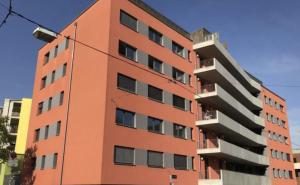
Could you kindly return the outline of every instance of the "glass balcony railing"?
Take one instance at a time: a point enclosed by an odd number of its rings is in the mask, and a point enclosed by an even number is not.
[[[202,112],[202,120],[207,120],[216,119],[217,118],[217,114],[216,110],[206,110]]]

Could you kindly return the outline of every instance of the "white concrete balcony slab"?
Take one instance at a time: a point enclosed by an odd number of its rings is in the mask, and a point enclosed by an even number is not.
[[[294,163],[294,167],[295,171],[296,169],[300,169],[300,163]]]
[[[198,181],[198,185],[271,185],[271,183],[270,179],[266,176],[253,175],[249,174],[231,171],[225,170],[221,170],[221,178],[219,179],[199,179]]]
[[[263,105],[262,100],[254,96],[240,83],[239,79],[235,78],[217,59],[214,58],[201,61],[200,62],[199,68],[198,68],[194,70],[194,74],[201,78],[202,79],[210,81],[213,83],[216,83],[222,87],[228,92],[235,95],[235,98],[248,108],[251,110],[262,110]]]
[[[206,86],[201,87],[201,88],[197,95],[195,95],[195,99],[201,103],[202,104],[212,106],[219,110],[223,113],[230,116],[233,120],[235,120],[243,125],[248,128],[260,128],[265,127],[264,119],[263,118],[258,116],[253,113],[231,95],[218,85],[217,84],[213,84],[206,87]]]
[[[217,139],[217,146],[213,148],[199,148],[197,151],[198,154],[202,156],[213,157],[221,159],[224,159],[244,164],[256,165],[263,166],[268,166],[269,164],[269,158],[263,155],[258,154],[245,149],[238,146],[225,141],[221,139]]]
[[[228,71],[234,76],[251,92],[257,93],[261,91],[261,84],[251,78],[242,68],[231,55],[217,37],[210,37],[204,41],[193,45],[193,49],[202,57],[207,58],[217,58]]]
[[[233,141],[237,142],[246,146],[266,146],[267,143],[266,138],[253,132],[227,116],[221,112],[219,111],[213,111],[213,113],[206,116],[207,112],[203,114],[203,120],[196,121],[196,125],[200,128],[213,131],[215,133],[224,135],[226,138],[230,138]]]

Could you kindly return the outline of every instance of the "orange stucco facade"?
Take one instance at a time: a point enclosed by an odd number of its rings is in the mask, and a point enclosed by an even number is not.
[[[195,123],[201,117],[201,108],[195,98],[199,82],[193,72],[199,61],[199,57],[193,49],[193,41],[174,28],[130,1],[100,0],[91,6],[63,30],[61,34],[72,39],[60,36],[39,50],[34,84],[32,108],[27,145],[27,150],[34,149],[32,157],[35,161],[35,167],[23,173],[23,184],[47,185],[70,184],[156,184],[197,185],[198,179],[205,178],[204,169],[209,169],[209,179],[221,179],[220,171],[223,167],[223,160],[213,157],[206,163],[197,151],[203,140],[203,130],[199,129]],[[116,124],[116,112],[118,108],[149,117],[157,118],[172,123],[171,132],[175,133],[173,123],[182,125],[185,129],[184,139],[167,134],[167,125],[163,127],[164,132],[157,134],[137,127],[131,128]],[[118,87],[118,74],[127,76],[141,83],[150,85],[163,90],[165,96],[172,94],[184,98],[185,102],[184,110],[180,109],[165,102],[158,102],[139,94],[125,91]],[[177,43],[185,49],[187,55],[179,56],[166,47],[153,42],[147,36],[120,24],[120,11],[124,11],[148,26],[158,31],[170,40]],[[165,72],[167,65],[179,69],[185,74],[184,83],[178,81],[164,73],[159,73],[140,63],[124,57],[120,54],[120,41],[135,47],[138,51],[135,55],[139,57],[140,51],[163,61]],[[278,128],[266,121],[266,130],[274,131],[288,137],[289,145],[283,145],[268,140],[268,148],[281,150],[290,154],[291,149],[285,102],[267,89],[263,89],[262,94],[272,98],[284,106],[284,112],[275,111],[267,105],[263,106],[264,112],[269,112],[285,120],[286,128]],[[138,160],[146,160],[137,158],[139,152],[155,151],[164,153],[163,166],[158,168],[138,164]],[[133,164],[129,165],[116,164],[116,146],[135,148],[135,158]],[[185,156],[188,164],[185,170],[175,169],[173,163],[174,155]],[[292,163],[274,160],[270,156],[270,164],[269,169],[276,168],[292,170]],[[295,181],[291,179],[272,178],[272,185],[294,185]],[[217,136],[212,132],[208,132],[206,145],[216,147],[214,140]],[[59,69],[63,66],[65,71],[58,77]],[[62,50],[60,43],[65,43]],[[55,53],[53,58],[51,51]]]

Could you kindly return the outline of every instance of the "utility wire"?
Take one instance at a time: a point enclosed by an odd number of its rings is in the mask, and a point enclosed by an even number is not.
[[[7,20],[12,13],[12,0],[10,0],[9,5],[9,7],[7,7],[3,4],[1,2],[1,5],[7,9],[8,9],[8,12],[5,17],[0,24],[0,29],[7,21]]]

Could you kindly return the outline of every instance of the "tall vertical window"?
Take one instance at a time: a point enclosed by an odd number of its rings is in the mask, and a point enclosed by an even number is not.
[[[136,61],[137,57],[136,54],[137,56],[136,52],[137,54],[137,49],[124,42],[120,41],[119,42],[119,54],[131,60],[132,60]]]
[[[44,139],[48,139],[49,133],[49,126],[48,124],[45,128],[45,134]]]
[[[48,101],[48,111],[51,110],[52,106],[52,97],[50,97]]]
[[[187,168],[187,156],[181,155],[176,155],[175,153],[174,158],[174,168],[178,170],[186,170]]]
[[[136,92],[136,80],[121,74],[118,74],[117,84],[118,88],[134,93]]]
[[[185,111],[185,99],[176,95],[173,94],[173,106],[180,109],[184,109]]]
[[[161,102],[163,102],[163,90],[160,89],[152,86],[150,85],[148,85],[148,97],[151,99]]]
[[[117,165],[118,164],[133,165],[134,163],[134,149],[132,148],[125,147],[115,146],[115,150],[114,153],[115,153],[114,157],[114,161]]]
[[[70,48],[69,47],[69,40],[70,42],[69,36],[67,39],[66,37],[65,43],[66,41],[65,48],[66,49]]]
[[[183,57],[184,55],[184,48],[180,45],[173,41],[172,44],[172,51],[176,54]]]
[[[148,151],[147,154],[147,163],[149,167],[153,167],[162,168],[163,166],[163,154],[162,152]]]
[[[40,131],[40,129],[36,129],[35,132],[35,141],[39,141]]]
[[[173,67],[172,70],[172,75],[173,79],[174,79],[180,82],[184,83],[184,72],[181,71]]]
[[[59,101],[59,105],[62,105],[64,101],[64,92],[63,90],[60,94]]]
[[[58,121],[56,127],[56,136],[59,136],[61,128],[61,121]]]
[[[55,58],[58,54],[58,45],[56,45],[54,51],[54,56]]]
[[[151,56],[149,56],[148,59],[148,64],[149,68],[150,68],[155,71],[161,73],[162,73],[162,62],[159,60]]]
[[[45,164],[46,156],[44,154],[41,159],[41,169],[44,169],[45,168]]]
[[[132,128],[134,127],[135,117],[135,113],[131,112],[121,109],[117,109],[116,112],[116,123],[119,125],[127,127],[132,127]]]
[[[58,155],[56,152],[53,157],[53,169],[55,169],[57,165],[57,161]]]
[[[150,117],[148,117],[148,131],[158,133],[162,133],[162,126],[163,122],[162,120]]]
[[[46,77],[45,75],[41,80],[41,85],[40,89],[41,89],[45,88],[46,84],[47,75]]]
[[[55,71],[56,70],[52,71],[51,78],[51,82],[52,84],[55,80]]]
[[[65,76],[66,74],[67,68],[67,64],[66,62],[63,66],[63,72],[62,76]]]
[[[120,13],[120,20],[121,24],[125,25],[126,26],[135,31],[137,31],[137,20],[136,18],[121,10]]]
[[[186,135],[185,137],[185,129],[186,127],[181,125],[175,124],[173,124],[173,132],[174,136],[180,138],[185,139]]]
[[[44,59],[44,65],[48,63],[50,58],[50,53],[49,52],[45,54]]]
[[[38,104],[38,108],[37,113],[38,115],[42,113],[43,109],[43,102],[41,102]]]
[[[160,45],[162,45],[162,34],[150,27],[149,28],[149,39]]]

